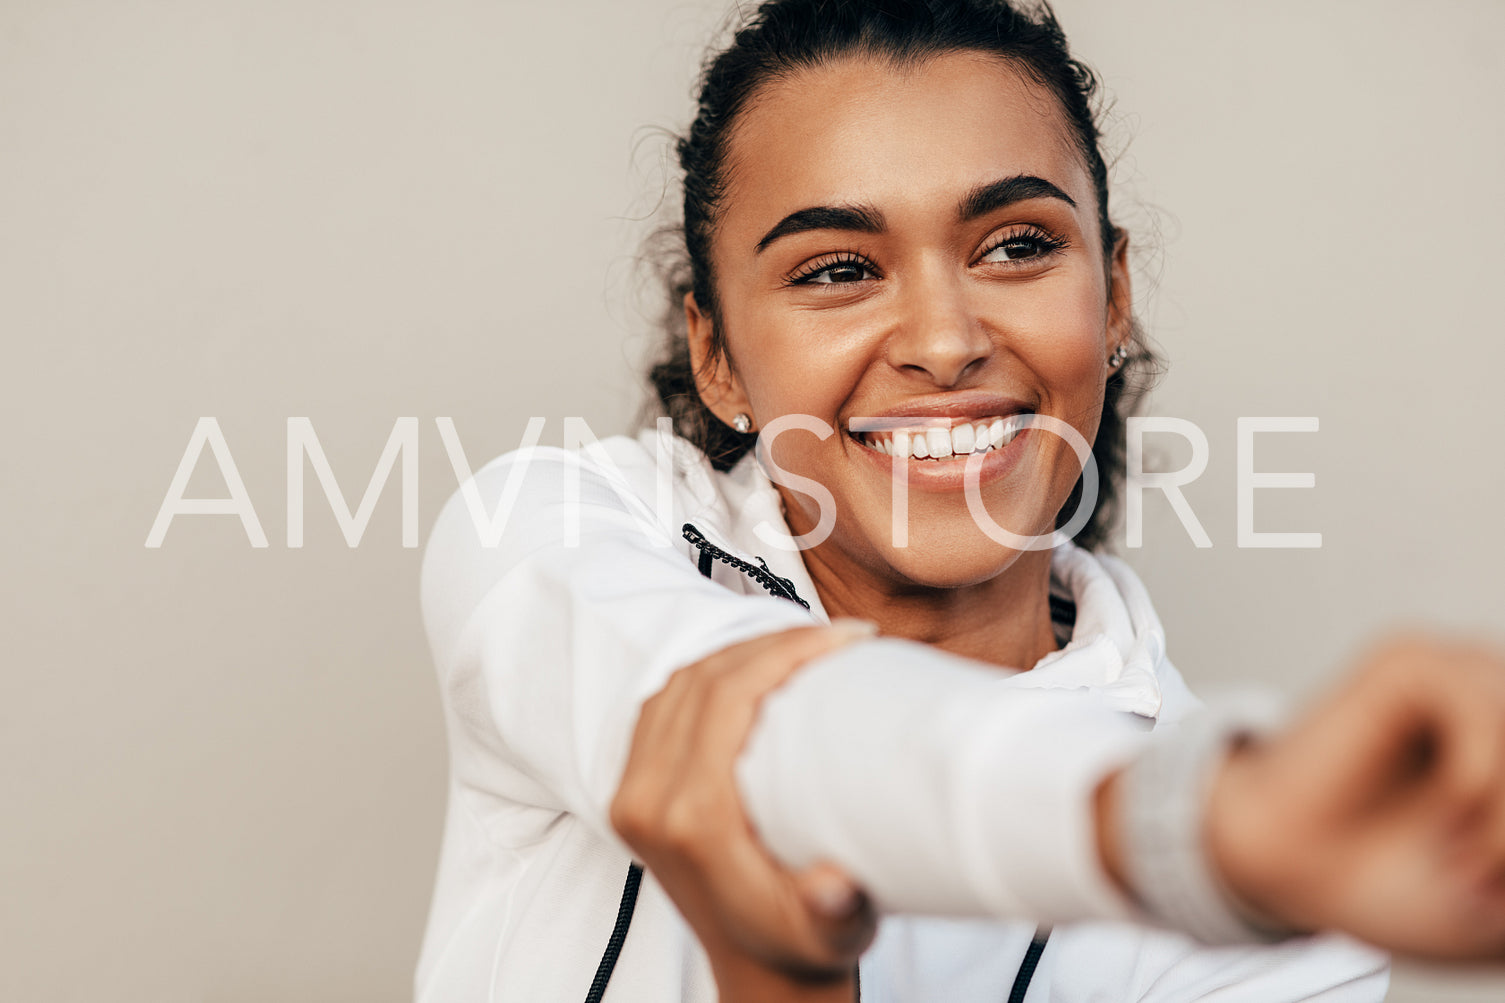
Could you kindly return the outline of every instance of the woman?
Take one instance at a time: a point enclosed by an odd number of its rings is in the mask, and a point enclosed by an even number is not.
[[[1385,955],[1329,929],[1418,955],[1487,957],[1505,942],[1499,887],[1500,664],[1493,656],[1417,642],[1376,652],[1347,689],[1291,730],[1266,738],[1195,712],[1144,590],[1124,564],[1092,552],[1104,539],[1132,387],[1151,362],[1132,321],[1126,235],[1111,224],[1089,72],[1071,59],[1049,8],[1024,12],[997,0],[766,3],[704,74],[697,118],[684,140],[685,325],[653,376],[677,434],[612,439],[580,451],[524,450],[489,464],[444,510],[425,554],[424,614],[446,698],[454,770],[444,850],[418,981],[419,999],[822,1000],[1125,999],[1380,1000],[1387,985]]]

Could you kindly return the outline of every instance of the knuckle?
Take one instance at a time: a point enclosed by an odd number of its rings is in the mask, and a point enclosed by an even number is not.
[[[656,719],[656,717],[671,700],[675,689],[672,675],[662,687],[643,701],[639,711],[638,728],[642,729],[647,723]]]
[[[1373,681],[1388,685],[1403,685],[1430,673],[1451,671],[1455,663],[1447,648],[1439,639],[1418,630],[1393,630],[1373,644],[1359,662],[1360,668],[1356,681]]]
[[[672,692],[676,692],[686,687],[692,683],[696,674],[705,663],[697,662],[678,667],[670,674],[665,683],[656,696],[660,696]]]
[[[746,689],[746,685],[741,674],[733,672],[728,672],[707,680],[705,698],[708,704],[719,707],[736,702],[743,698]]]
[[[704,658],[677,668],[671,675],[663,690],[668,691],[672,686],[674,693],[681,694],[702,686],[719,675],[723,671],[729,660],[724,652],[718,652]]]
[[[627,842],[632,843],[642,838],[646,828],[644,814],[639,803],[634,799],[619,794],[610,805],[609,820],[614,830]]]
[[[609,819],[612,826],[626,841],[635,846],[652,846],[662,842],[663,818],[665,814],[661,791],[657,788],[640,785],[631,785],[623,788],[609,807]]]
[[[705,710],[721,718],[742,720],[751,708],[759,706],[765,695],[776,687],[777,681],[761,676],[743,674],[727,676],[719,679],[708,689],[705,700]]]
[[[704,841],[705,826],[702,813],[698,811],[684,799],[676,799],[664,813],[660,827],[660,836],[663,843],[682,856],[694,859]]]

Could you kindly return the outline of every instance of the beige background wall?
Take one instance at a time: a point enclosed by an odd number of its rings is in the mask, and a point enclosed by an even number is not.
[[[719,1],[616,3],[3,0],[0,9],[0,399],[5,425],[0,703],[0,999],[70,1001],[396,1001],[407,997],[438,842],[445,764],[438,706],[416,610],[417,551],[402,549],[395,478],[358,549],[348,549],[311,476],[305,547],[285,546],[285,419],[309,416],[352,503],[399,415],[419,418],[422,530],[455,484],[432,420],[452,416],[475,462],[515,445],[526,417],[584,415],[600,433],[622,427],[638,403],[633,364],[644,344],[630,256],[663,182],[659,127],[684,124],[695,58],[725,9]],[[1326,680],[1367,635],[1398,622],[1433,621],[1499,633],[1502,474],[1497,443],[1505,218],[1505,5],[1494,0],[1233,2],[1060,0],[1063,22],[1116,97],[1120,217],[1150,249],[1137,278],[1147,322],[1174,363],[1154,410],[1198,422],[1211,439],[1211,466],[1187,492],[1215,546],[1197,551],[1159,498],[1148,503],[1146,548],[1130,555],[1157,594],[1175,658],[1196,686],[1253,677],[1298,693]],[[142,545],[197,419],[216,415],[272,545],[255,550],[230,516],[179,518],[159,550]],[[1239,415],[1318,416],[1321,432],[1261,439],[1260,468],[1316,472],[1316,490],[1261,493],[1259,529],[1323,532],[1323,549],[1256,551],[1236,547],[1234,422]],[[1485,1000],[1505,992],[1505,980],[1437,981],[1411,968],[1400,974],[1393,1000]],[[204,462],[193,493],[219,495],[224,485]]]

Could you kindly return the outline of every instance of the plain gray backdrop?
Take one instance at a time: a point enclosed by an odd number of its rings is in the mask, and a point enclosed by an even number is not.
[[[380,499],[361,546],[349,549],[311,472],[305,547],[286,546],[286,419],[310,417],[350,504],[358,501],[396,418],[418,417],[421,530],[456,484],[433,420],[452,416],[474,465],[517,444],[528,416],[548,417],[544,442],[557,442],[563,416],[582,415],[600,435],[624,429],[638,408],[653,296],[638,283],[633,256],[667,185],[665,132],[687,124],[693,70],[729,11],[722,3],[303,0],[5,0],[0,5],[0,401],[5,423],[0,795],[0,998],[54,1001],[398,1001],[408,997],[437,851],[446,776],[443,725],[417,609],[418,550],[402,548],[396,476]],[[1505,4],[1490,0],[1060,1],[1058,10],[1078,53],[1100,70],[1109,95],[1117,218],[1134,234],[1139,312],[1172,364],[1151,411],[1196,421],[1210,439],[1210,466],[1186,492],[1214,545],[1196,549],[1162,497],[1148,498],[1144,548],[1126,552],[1155,595],[1177,665],[1200,690],[1256,681],[1299,698],[1324,685],[1374,633],[1423,621],[1499,637],[1502,473],[1499,448],[1505,213]],[[180,516],[158,550],[143,544],[198,418],[216,416],[272,545],[254,550],[233,516]],[[1314,490],[1260,492],[1257,529],[1322,532],[1320,550],[1252,550],[1236,546],[1236,419],[1317,416],[1320,432],[1260,438],[1259,469],[1315,473]],[[1392,1000],[1498,1000],[1505,980],[1400,968]],[[222,496],[226,487],[206,454],[190,493]],[[1167,436],[1161,461],[1178,467],[1187,452]]]

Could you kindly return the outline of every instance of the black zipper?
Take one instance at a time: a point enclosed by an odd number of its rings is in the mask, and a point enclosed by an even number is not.
[[[798,595],[791,580],[775,575],[762,557],[755,557],[761,566],[755,566],[730,554],[709,542],[693,524],[687,523],[682,526],[683,537],[700,551],[700,566],[702,574],[709,576],[710,560],[719,560],[749,577],[774,596],[791,600],[808,610],[811,605]]]

